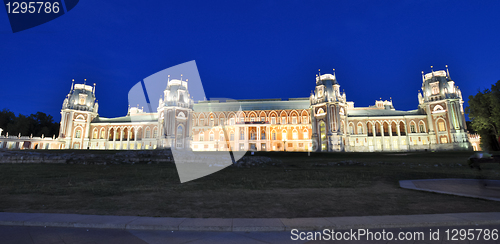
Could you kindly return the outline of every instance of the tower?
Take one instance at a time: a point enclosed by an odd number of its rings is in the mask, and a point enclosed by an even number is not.
[[[335,71],[333,74],[316,75],[316,86],[314,91],[310,97],[310,109],[312,128],[312,135],[313,151],[345,151],[345,141],[347,117],[347,103],[345,93],[341,94],[340,91],[340,86],[336,79]]]
[[[182,74],[180,80],[176,79],[168,80],[167,86],[161,99],[160,97],[158,111],[159,115],[158,118],[161,132],[160,145],[163,147],[174,147],[177,149],[189,149],[192,135],[192,127],[193,105],[194,104],[188,90],[188,80],[182,81]]]
[[[447,65],[445,70],[433,71],[431,65],[431,72],[426,74],[422,71],[422,93],[418,93],[419,106],[419,110],[427,114],[428,130],[431,145],[431,149],[440,150],[462,150],[471,148],[467,134],[463,106],[463,101],[460,89],[454,84],[456,83],[451,79]]]
[[[95,97],[95,83],[93,87],[85,84],[74,84],[74,79],[70,91],[64,100],[61,112],[61,120],[59,134],[59,138],[62,142],[62,148],[69,149],[85,149],[89,147],[90,129],[90,122],[98,116],[98,104]]]

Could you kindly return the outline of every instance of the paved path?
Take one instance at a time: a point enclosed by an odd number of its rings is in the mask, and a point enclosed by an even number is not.
[[[16,213],[0,212],[0,225],[9,226],[65,227],[110,229],[125,230],[156,230],[179,231],[212,231],[235,232],[282,231],[289,231],[293,229],[306,230],[337,229],[366,228],[393,228],[471,225],[500,224],[500,212],[476,213],[405,215],[350,217],[300,218],[267,218],[245,219],[199,218],[140,217],[136,216],[111,216],[67,214],[27,213]]]
[[[448,194],[469,197],[491,200],[496,201],[500,201],[500,180],[488,180],[466,179],[429,179],[425,180],[406,180],[398,182],[402,188]]]
[[[500,244],[498,237],[493,241],[494,236],[490,234],[489,237],[484,235],[485,231],[500,230],[500,225],[475,225],[469,226],[419,227],[403,228],[352,230],[356,232],[366,231],[365,235],[354,235],[355,240],[331,241],[327,235],[316,236],[316,241],[306,240],[296,240],[299,236],[289,231],[273,232],[204,232],[182,231],[136,230],[96,229],[53,227],[1,226],[0,227],[0,243],[5,244],[81,244],[85,243],[102,244],[161,244],[165,243],[174,244],[186,243],[193,244],[209,244],[213,243],[222,244],[229,243],[253,244],[274,243],[278,244],[291,243],[300,244],[309,243],[401,243],[483,243]],[[452,241],[454,228],[458,231],[472,229],[474,234],[473,240],[460,240],[460,235],[455,236],[456,240]],[[386,234],[379,234],[381,240],[376,241],[377,233],[382,233]],[[351,230],[341,231],[333,230],[343,234]],[[306,239],[307,231],[301,236]],[[404,241],[400,240],[401,237],[410,239]],[[479,228],[483,234],[478,237]],[[438,240],[431,240],[431,232],[433,237]],[[372,233],[371,241],[368,233]],[[450,234],[446,233],[447,229]]]

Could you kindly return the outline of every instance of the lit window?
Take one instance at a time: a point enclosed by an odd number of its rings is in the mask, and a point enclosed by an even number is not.
[[[349,130],[350,134],[354,134],[354,130],[353,125],[349,125]]]
[[[198,125],[203,126],[204,126],[204,119],[200,119],[200,124]]]
[[[415,133],[416,131],[415,130],[415,126],[416,125],[412,124],[410,126],[410,131],[411,133]]]
[[[292,120],[292,124],[297,124],[297,117],[293,117]]]
[[[276,124],[276,119],[277,118],[273,117],[271,119],[271,124]]]
[[[79,130],[76,130],[75,134],[75,138],[81,138],[81,130],[77,129]]]
[[[225,141],[225,139],[224,134],[221,134],[220,137],[220,141]]]
[[[303,133],[303,137],[304,139],[308,139],[308,131],[304,131]]]
[[[286,131],[283,131],[282,134],[282,139],[286,139],[285,140],[287,139]]]
[[[158,132],[157,128],[154,129],[153,138],[157,138],[158,134]]]
[[[240,118],[240,123],[244,123],[244,118]]]
[[[85,102],[87,95],[85,94],[80,94],[79,97],[79,103],[80,105],[84,105],[85,103]]]
[[[445,131],[446,130],[445,123],[443,121],[439,121],[441,122],[438,122],[438,128],[439,132]]]
[[[303,116],[302,118],[302,122],[303,124],[307,124],[308,123],[307,118],[307,116]]]
[[[230,125],[234,125],[235,121],[234,117],[233,119],[232,117],[230,120]]]
[[[214,141],[214,135],[212,132],[209,136],[209,141]]]
[[[224,125],[225,121],[225,119],[223,118],[220,119],[220,124],[221,126]]]
[[[447,137],[441,137],[440,139],[441,143],[448,143]]]
[[[230,136],[230,140],[233,141],[234,141],[234,133],[231,133]]]
[[[252,122],[256,121],[254,120],[256,119],[252,117],[250,120]]]
[[[293,131],[293,139],[296,140],[298,139],[298,132],[297,131]]]
[[[213,128],[214,124],[214,118],[212,118],[214,117],[210,118],[210,126],[212,126]]]
[[[150,138],[151,133],[149,128],[147,128],[146,133],[146,138]]]
[[[97,139],[98,137],[98,133],[96,129],[93,134],[93,139]]]
[[[276,140],[276,136],[277,136],[275,131],[273,131],[272,134],[272,140]]]
[[[243,128],[240,128],[240,140],[244,140],[244,133],[245,135],[244,130]]]
[[[286,124],[286,117],[282,117],[281,120],[281,124]]]
[[[101,134],[100,138],[103,139],[105,138],[105,131],[103,130],[101,130]]]
[[[199,137],[199,141],[204,141],[204,132],[200,132]]]

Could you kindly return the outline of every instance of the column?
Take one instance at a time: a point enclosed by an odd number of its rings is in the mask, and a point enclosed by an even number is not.
[[[401,150],[402,150],[401,145],[401,138],[400,129],[400,125],[398,122],[397,126],[397,130],[398,142],[398,149]]]
[[[391,152],[394,148],[393,146],[393,142],[392,127],[392,123],[388,125],[388,129],[390,136],[390,146]]]
[[[372,123],[372,129],[373,145],[374,151],[378,150],[377,149],[376,136],[376,130],[375,123]]]
[[[380,125],[381,129],[380,127],[381,135],[381,146],[383,152],[385,148],[385,140],[384,136],[385,138],[384,131],[384,123],[383,121]]]

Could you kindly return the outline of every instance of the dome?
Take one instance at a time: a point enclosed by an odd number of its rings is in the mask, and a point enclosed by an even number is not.
[[[193,103],[188,90],[187,80],[185,81],[174,79],[168,81],[167,87],[164,92],[164,102],[166,106],[192,107]]]
[[[82,84],[75,84],[74,87],[67,96],[63,104],[63,109],[73,109],[83,111],[90,111],[97,112],[97,104],[94,92],[95,92],[93,87],[88,85]]]

